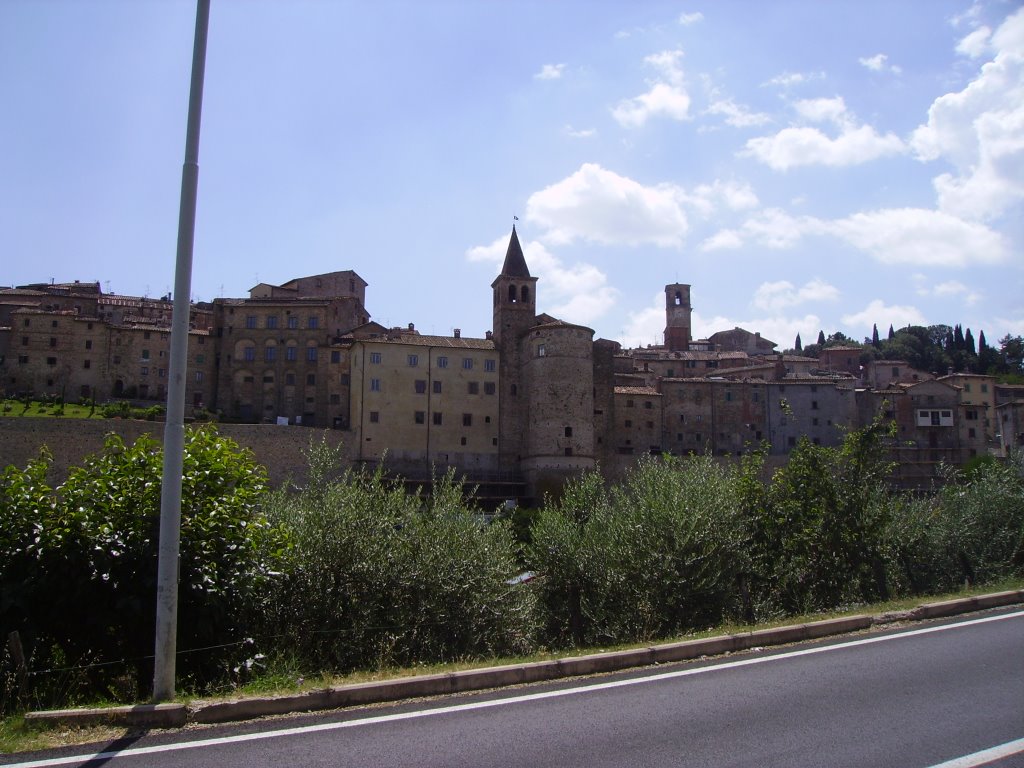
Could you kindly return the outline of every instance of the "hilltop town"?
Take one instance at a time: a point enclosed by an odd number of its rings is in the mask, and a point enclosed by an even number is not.
[[[840,444],[845,430],[865,426],[878,416],[896,421],[898,435],[892,447],[903,486],[926,486],[943,465],[962,465],[977,455],[1002,455],[1024,442],[1024,386],[1000,383],[991,375],[914,370],[905,360],[864,359],[861,347],[841,344],[819,348],[815,357],[777,351],[777,344],[741,327],[692,339],[690,285],[666,284],[664,344],[634,350],[595,336],[594,330],[538,312],[539,282],[530,272],[514,228],[501,271],[492,283],[493,327],[483,337],[423,335],[414,326],[386,327],[371,320],[366,301],[367,283],[353,270],[296,278],[280,285],[259,283],[246,298],[223,298],[191,305],[186,399],[192,416],[213,414],[225,421],[341,429],[347,458],[357,467],[381,464],[403,477],[426,481],[449,466],[496,498],[536,499],[580,471],[597,467],[615,477],[644,454],[740,456],[765,444],[771,456],[784,456],[803,438],[825,446]],[[157,403],[166,398],[172,301],[103,293],[98,283],[75,282],[0,289],[0,388],[6,396],[58,396],[68,400],[121,398]]]

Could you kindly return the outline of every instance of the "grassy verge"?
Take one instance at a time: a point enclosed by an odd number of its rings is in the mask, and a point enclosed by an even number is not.
[[[7,417],[51,418],[58,417],[68,419],[84,419],[91,418],[98,419],[103,418],[99,408],[73,403],[58,403],[33,400],[27,404],[23,401],[9,399],[5,399],[0,402],[0,415]]]
[[[305,674],[295,660],[279,659],[270,661],[264,671],[249,683],[214,696],[196,697],[183,696],[179,699],[186,702],[210,702],[225,699],[293,694],[324,689],[330,687],[404,677],[424,675],[548,660],[608,651],[645,647],[655,643],[648,642],[539,652],[529,656],[466,661],[443,664],[430,664],[359,671],[344,675],[326,674]],[[697,639],[860,614],[879,614],[908,610],[925,603],[1024,588],[1024,577],[939,595],[907,598],[872,604],[849,605],[829,612],[783,617],[754,625],[728,624],[673,638],[662,638],[658,643]],[[109,727],[69,728],[50,728],[26,725],[22,714],[0,720],[0,753],[22,752],[92,742],[109,741],[131,735],[131,729]],[[90,706],[107,706],[110,702],[98,702]]]

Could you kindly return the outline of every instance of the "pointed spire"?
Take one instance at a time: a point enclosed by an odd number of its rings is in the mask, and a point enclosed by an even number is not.
[[[502,276],[521,278],[531,278],[519,240],[516,231],[514,224],[501,273]]]

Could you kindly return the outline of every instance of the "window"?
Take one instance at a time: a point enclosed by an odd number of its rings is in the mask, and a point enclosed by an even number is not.
[[[567,456],[572,456],[573,452],[571,447],[566,447],[564,450],[564,455]]]
[[[340,363],[341,359],[341,355],[340,351],[335,350],[331,352],[331,363],[335,364]]]
[[[572,427],[567,425],[564,429],[564,436],[567,437],[572,437],[573,433]]]
[[[85,349],[89,350],[92,349],[92,340],[86,340],[85,343]]]
[[[285,381],[286,385],[295,385],[295,373],[286,373],[285,377]]]
[[[25,318],[23,322],[24,327],[29,327],[30,325],[30,319],[26,318]]]
[[[257,317],[253,315],[248,315],[246,318],[246,329],[257,329]]]
[[[479,382],[468,382],[468,394],[473,395],[479,394]]]
[[[273,374],[271,374],[262,376],[262,383],[274,383],[274,378]],[[268,409],[273,409],[269,404],[265,407]]]
[[[243,349],[243,359],[248,362],[251,362],[255,360],[255,347],[248,346]]]
[[[141,354],[141,358],[144,360],[149,360],[150,358],[150,351],[147,349],[143,349]]]
[[[434,381],[432,384],[433,392],[436,394],[440,394],[442,391],[442,381]]]
[[[335,405],[340,404],[340,395],[336,393],[331,393],[329,397],[330,404]]]
[[[379,423],[379,411],[370,411],[369,415],[369,419],[370,423]]]
[[[273,362],[276,357],[276,348],[272,346],[266,346],[265,349],[265,362]]]
[[[448,358],[444,356],[437,357],[437,367],[442,369],[448,367]]]
[[[309,316],[307,323],[307,327],[310,329],[318,329],[318,317],[314,316]]]
[[[317,359],[317,348],[312,346],[307,348],[307,362],[315,362]]]
[[[968,409],[965,413],[965,418],[968,420],[978,420],[978,411],[973,409]]]
[[[19,355],[18,358],[18,363],[21,364],[26,364],[30,361],[29,360],[28,356],[24,355]]]
[[[143,366],[140,371],[140,375],[147,376],[149,371],[147,367]],[[48,358],[48,362],[51,360],[56,360],[53,358]]]
[[[813,410],[817,410],[818,408],[818,401],[814,400],[811,403],[811,409]]]
[[[120,356],[119,355],[115,355],[114,357],[113,355],[113,363],[116,364],[120,364],[121,360]]]
[[[988,393],[988,384],[986,383],[982,383],[981,386],[981,392],[984,393]]]
[[[285,360],[293,362],[297,360],[297,347],[293,346],[287,346],[285,352]]]
[[[415,367],[418,366],[418,355],[414,354],[409,354],[407,358],[408,365],[411,367]]]
[[[316,379],[315,374],[310,373],[306,375],[306,384],[311,386],[316,384]]]
[[[415,394],[426,394],[427,384],[426,380],[415,380]]]
[[[91,367],[91,360],[87,359],[83,361],[83,368],[86,369],[90,369]]]
[[[462,417],[462,423],[464,427],[472,427],[472,414],[468,413],[464,413]]]
[[[278,316],[267,316],[266,319],[266,329],[278,329]]]
[[[496,391],[496,386],[494,382],[484,382],[484,395],[494,395]]]
[[[414,414],[414,423],[420,425],[425,424],[425,411],[416,411]]]
[[[654,404],[650,401],[645,401],[644,404],[644,408],[647,409],[652,409]]]
[[[634,407],[634,401],[631,399],[627,399],[626,403],[626,407]]]
[[[432,420],[434,425],[438,425],[438,426],[442,424],[442,412],[434,412],[432,416]]]
[[[625,419],[625,427],[629,428],[632,427],[632,421],[627,419],[626,421]]]
[[[493,359],[486,359],[484,362],[485,372],[496,372],[496,361]]]
[[[374,392],[381,392],[381,380],[378,378],[371,378],[370,385],[370,390]]]
[[[297,329],[299,326],[299,320],[297,316],[288,316],[286,324],[289,329]]]
[[[370,352],[370,364],[381,364],[382,360],[382,356],[380,352]]]
[[[933,410],[923,409],[917,411],[916,425],[920,427],[929,427],[927,426],[940,427],[953,426],[952,410]]]
[[[29,338],[27,337],[22,337],[22,338],[21,342],[22,346],[27,346],[29,342]]]
[[[537,357],[546,357],[546,349],[545,344],[538,344],[537,349]]]
[[[195,363],[198,364],[203,364],[205,361],[205,356],[202,354],[197,354],[195,357]]]
[[[976,438],[976,429],[974,428],[969,428],[968,433],[969,438],[973,439]]]
[[[472,358],[463,358],[462,364],[463,370],[472,370],[474,362]]]
[[[195,379],[196,383],[202,383],[204,380],[204,371],[195,371]]]

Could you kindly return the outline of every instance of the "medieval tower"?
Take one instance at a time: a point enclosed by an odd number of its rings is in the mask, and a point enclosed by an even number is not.
[[[666,307],[666,323],[664,345],[670,352],[684,351],[688,350],[691,337],[691,320],[692,308],[690,302],[690,285],[677,283],[665,285]]]

